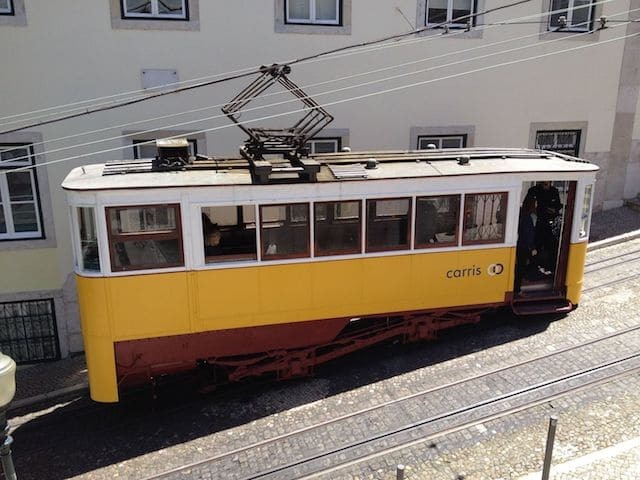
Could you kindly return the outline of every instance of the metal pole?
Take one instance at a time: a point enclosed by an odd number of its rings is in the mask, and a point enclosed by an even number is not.
[[[404,480],[404,475],[405,467],[403,464],[399,464],[397,465],[396,476],[396,480]]]
[[[9,429],[7,425],[3,430],[2,436],[0,438],[2,444],[0,447],[0,460],[4,474],[6,480],[17,480],[17,476],[15,470],[11,454],[11,445],[13,441],[12,437],[8,435]]]
[[[548,434],[547,439],[542,474],[542,480],[548,480],[549,478],[551,462],[557,424],[558,418],[555,416],[551,416],[549,422]]]

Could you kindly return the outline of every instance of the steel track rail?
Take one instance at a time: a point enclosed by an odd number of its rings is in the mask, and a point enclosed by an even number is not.
[[[467,406],[404,426],[385,433],[375,435],[357,442],[316,455],[312,456],[256,474],[242,478],[241,480],[259,480],[311,462],[323,459],[346,452],[357,447],[364,446],[379,440],[392,439],[396,435],[418,429],[438,421],[450,419],[458,415],[475,411],[485,407],[529,393],[564,383],[597,372],[640,358],[640,352],[602,364],[558,377],[510,392]],[[622,372],[618,372],[603,379],[598,379],[576,387],[571,387],[567,390],[559,393],[554,393],[519,406],[515,407],[458,425],[410,442],[398,443],[392,448],[382,449],[374,453],[334,465],[328,468],[310,473],[296,479],[309,479],[343,468],[345,464],[351,465],[355,462],[359,463],[367,459],[375,458],[393,451],[408,447],[412,444],[424,442],[436,436],[440,436],[453,429],[459,430],[477,424],[486,422],[491,417],[501,417],[539,404],[574,392],[579,388],[585,388],[597,382],[607,382],[621,375],[626,375],[640,370],[640,366],[635,366]]]
[[[590,263],[588,262],[585,263],[585,270],[589,267],[595,265],[603,263],[620,258],[630,255],[638,253],[640,253],[640,249],[636,249],[625,253],[621,253],[620,255],[613,256],[603,259],[594,261]]]
[[[625,276],[618,279],[607,282],[591,287],[582,289],[582,293],[587,293],[606,287],[629,281],[640,277],[640,273],[636,273],[636,274]]]
[[[286,433],[253,443],[249,445],[226,452],[218,454],[154,475],[145,478],[144,480],[153,480],[167,477],[181,471],[187,470],[201,465],[235,455],[293,437],[297,435],[330,425],[377,410],[440,391],[497,374],[512,369],[524,366],[545,359],[592,345],[639,330],[640,324],[615,332],[552,352],[539,355],[514,363],[453,382],[441,385],[407,395],[343,415]]]
[[[361,457],[324,470],[312,473],[302,477],[298,477],[297,480],[309,480],[327,474],[388,454],[418,445],[434,439],[460,431],[495,420],[526,410],[573,393],[592,388],[608,383],[617,379],[640,371],[640,367],[634,367],[627,370],[609,376],[605,378],[594,380],[558,393],[552,394],[524,404],[519,406],[506,409],[500,412],[489,415],[448,428],[426,436],[416,440],[378,451],[373,454]]]

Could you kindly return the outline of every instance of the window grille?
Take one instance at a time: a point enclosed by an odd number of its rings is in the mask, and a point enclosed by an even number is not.
[[[579,152],[580,138],[581,130],[560,130],[558,131],[538,131],[536,134],[536,148],[539,149],[552,151],[572,156],[578,156]]]
[[[188,19],[187,10],[187,0],[122,0],[122,8],[123,18],[152,18],[163,19],[184,20]]]
[[[465,215],[464,222],[463,245],[487,243],[503,243],[505,231],[504,223],[507,205],[507,192],[497,193],[469,194],[465,195],[464,209]]]
[[[11,357],[18,363],[34,362],[59,359],[60,355],[55,317],[53,299],[0,303],[0,350]]]

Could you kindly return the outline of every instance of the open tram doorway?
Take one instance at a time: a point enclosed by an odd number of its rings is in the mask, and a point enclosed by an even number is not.
[[[523,183],[519,217],[514,294],[514,299],[538,299],[551,298],[564,295],[566,271],[576,186],[576,181],[528,181]]]

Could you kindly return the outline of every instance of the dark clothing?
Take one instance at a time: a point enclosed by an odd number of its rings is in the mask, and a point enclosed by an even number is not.
[[[559,231],[554,229],[555,221],[559,216],[563,206],[561,202],[558,190],[552,185],[546,188],[541,184],[537,184],[529,189],[525,200],[533,198],[537,201],[537,219],[535,235],[535,239],[536,247],[539,252],[539,262],[547,271],[555,271],[557,254],[559,241]]]
[[[536,248],[536,226],[531,215],[529,214],[523,213],[520,218],[518,229],[518,237],[517,248],[522,250],[530,254],[532,250]]]
[[[530,275],[532,270],[535,266],[533,251],[536,249],[536,225],[530,213],[521,212],[518,228],[518,238],[516,250],[516,268],[515,289],[517,293],[520,289],[522,280]]]
[[[562,206],[557,188],[551,185],[550,187],[546,189],[540,184],[533,186],[528,190],[527,198],[535,198],[537,202],[537,212],[539,223],[544,223],[550,220],[554,220],[559,214],[563,206]]]

